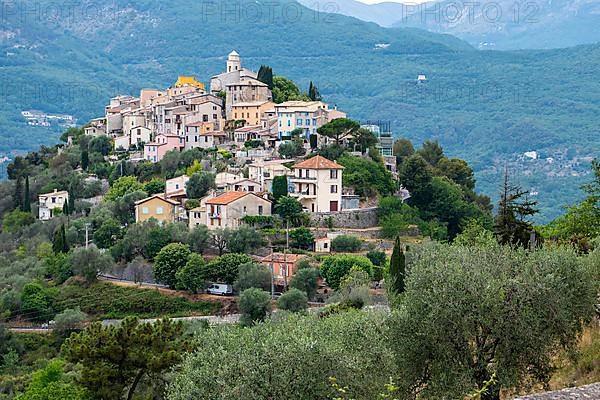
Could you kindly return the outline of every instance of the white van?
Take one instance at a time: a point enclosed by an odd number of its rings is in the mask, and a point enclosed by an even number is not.
[[[228,295],[232,295],[233,293],[233,288],[231,285],[223,284],[211,284],[206,290],[208,294],[221,295],[223,296]]]

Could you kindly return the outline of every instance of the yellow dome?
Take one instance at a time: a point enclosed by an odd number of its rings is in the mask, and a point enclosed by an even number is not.
[[[197,79],[193,76],[179,76],[177,82],[175,83],[175,87],[180,87],[188,85],[194,86],[200,88],[200,89],[205,90],[205,85],[202,83],[196,80]]]

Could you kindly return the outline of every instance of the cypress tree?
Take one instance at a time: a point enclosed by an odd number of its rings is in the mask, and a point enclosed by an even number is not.
[[[273,179],[272,190],[273,196],[276,204],[279,199],[288,195],[288,185],[286,176],[278,176]]]
[[[25,180],[25,186],[23,198],[23,203],[21,209],[25,212],[31,212],[30,191],[29,183],[29,179],[28,175],[26,175]]]
[[[397,295],[403,293],[405,288],[404,284],[405,272],[405,254],[402,248],[401,242],[399,237],[397,237],[394,246],[392,256],[391,255],[389,270],[391,282],[390,283],[390,290]]]
[[[318,146],[318,138],[316,134],[310,134],[309,139],[309,141],[311,149],[316,149]]]
[[[309,86],[308,94],[309,98],[313,101],[318,101],[322,100],[322,98],[319,92],[317,87],[314,85],[312,81],[310,81]]]
[[[53,250],[56,254],[61,253],[66,253],[70,250],[66,238],[66,233],[64,223],[60,228],[55,231],[53,237],[52,242],[52,246]]]
[[[14,196],[14,202],[15,208],[22,208],[23,204],[23,188],[22,179],[21,175],[18,175],[15,182]]]
[[[87,150],[83,150],[81,153],[81,166],[83,170],[87,170],[87,169],[89,165],[89,155]]]
[[[273,88],[273,75],[272,68],[266,65],[261,65],[261,66],[257,74],[257,80],[266,84],[267,84],[269,89],[272,90]]]

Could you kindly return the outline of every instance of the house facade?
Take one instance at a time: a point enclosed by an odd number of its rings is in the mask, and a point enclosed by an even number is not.
[[[185,137],[181,136],[173,135],[157,135],[154,141],[149,143],[145,144],[144,149],[144,159],[153,162],[157,162],[161,160],[167,152],[172,150],[176,150],[180,151],[185,145]]]
[[[38,199],[39,219],[43,221],[50,220],[54,215],[54,211],[58,209],[61,213],[64,206],[69,200],[69,195],[67,191],[59,191],[55,189],[53,192],[38,195]]]
[[[309,212],[336,212],[341,210],[342,198],[342,175],[344,167],[319,155],[295,164],[292,168],[293,174],[291,178],[291,182],[294,190],[288,194],[298,199],[305,209]]]
[[[317,134],[317,129],[328,122],[328,105],[320,101],[288,101],[274,106],[277,116],[278,134],[279,138],[290,136],[292,131],[298,128],[302,130],[306,140],[312,134]]]
[[[289,162],[289,160],[274,160],[272,161],[266,161],[253,163],[248,166],[248,175],[250,179],[260,183],[263,190],[271,192],[272,190],[272,185],[274,177],[291,175],[291,170],[282,164]]]
[[[156,219],[161,224],[175,222],[179,212],[179,204],[177,201],[166,199],[160,195],[156,195],[140,200],[135,203],[135,213],[136,223],[140,223],[151,219],[152,218]]]
[[[276,285],[281,286],[289,285],[290,280],[295,274],[297,270],[296,263],[306,256],[299,254],[294,254],[274,253],[261,259],[259,263],[266,266],[270,269],[272,269],[274,280]]]
[[[206,201],[206,224],[209,229],[228,228],[234,228],[239,227],[242,223],[242,218],[246,216],[271,216],[271,202],[251,192],[238,192],[232,191],[220,195]]]
[[[182,175],[165,181],[165,194],[167,198],[174,196],[177,196],[182,193],[185,195],[186,191],[187,182],[189,181],[189,176],[185,175]]]
[[[262,188],[259,182],[254,181],[250,179],[243,179],[243,180],[227,185],[227,191],[246,192],[251,192],[258,193],[262,191]]]

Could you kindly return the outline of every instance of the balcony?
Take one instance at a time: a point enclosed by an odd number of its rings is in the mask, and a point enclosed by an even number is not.
[[[309,190],[306,190],[301,192],[299,191],[291,192],[290,191],[289,196],[297,198],[298,200],[307,199],[316,199],[317,197],[316,193],[311,194]]]
[[[295,182],[300,183],[314,183],[316,180],[317,182],[317,177],[313,176],[303,176],[297,177],[299,176],[294,176],[290,178],[293,183]]]

